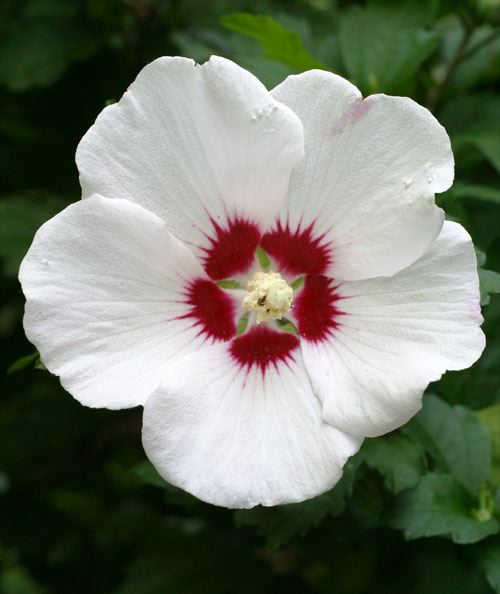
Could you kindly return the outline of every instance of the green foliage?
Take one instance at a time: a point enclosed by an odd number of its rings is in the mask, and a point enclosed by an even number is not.
[[[477,148],[496,170],[500,172],[500,140],[499,136],[500,130],[496,128],[486,131],[475,131],[468,133],[462,135],[456,139],[455,144],[458,150],[459,149],[464,146],[466,147],[471,146]]]
[[[479,275],[481,295],[481,305],[488,305],[490,302],[490,295],[496,293],[500,293],[500,273],[490,270],[483,269],[479,269]]]
[[[443,112],[443,123],[451,133],[453,146],[459,157],[470,156],[470,148],[479,153],[498,171],[500,171],[500,105],[497,96],[489,93],[478,93],[458,96],[449,102]]]
[[[258,40],[265,52],[266,57],[282,62],[290,66],[300,72],[306,70],[318,68],[322,69],[326,68],[308,52],[298,34],[285,28],[282,24],[267,15],[254,15],[247,13],[238,13],[224,16],[220,21],[223,26],[240,34],[248,36]]]
[[[424,399],[424,405],[421,411],[404,427],[404,432],[417,440],[432,457],[441,471],[449,473],[464,487],[473,495],[477,493],[478,487],[488,479],[491,466],[491,448],[489,435],[486,429],[479,421],[472,411],[464,407],[458,406],[452,407],[440,399],[432,395],[427,395]]]
[[[3,261],[5,273],[12,276],[16,276],[22,259],[30,245],[36,231],[44,222],[56,214],[66,206],[65,201],[55,196],[45,195],[12,195],[0,200],[0,235],[2,239],[0,246],[0,257]]]
[[[348,75],[365,93],[385,92],[394,93],[403,88],[415,75],[417,68],[438,48],[438,38],[436,33],[424,29],[429,16],[428,2],[406,2],[396,5],[390,3],[384,4],[373,2],[365,6],[355,6],[345,12],[341,20],[340,29],[340,47]]]
[[[477,415],[481,423],[486,426],[490,433],[492,448],[492,464],[490,477],[490,481],[499,487],[500,487],[500,404],[496,404],[477,411]]]
[[[475,518],[472,512],[474,502],[462,485],[451,475],[436,473],[429,473],[421,480],[416,489],[403,493],[397,500],[390,525],[404,531],[405,538],[410,539],[434,536],[450,536],[456,544],[469,544],[477,542],[499,531],[500,527],[499,521],[492,517],[482,521]]]
[[[43,594],[47,591],[38,584],[35,581],[29,573],[23,566],[17,564],[5,568],[0,577],[0,591],[4,594]]]
[[[124,466],[116,462],[110,464],[108,471],[115,481],[125,487],[130,488],[139,488],[147,486],[161,489],[164,498],[168,503],[189,508],[199,503],[196,498],[176,487],[166,482],[158,473],[152,464],[147,460],[129,467]]]
[[[144,462],[139,464],[131,469],[132,476],[136,476],[140,483],[157,487],[164,489],[168,488],[167,483],[161,477],[158,473],[154,467],[148,460]]]
[[[491,301],[491,295],[496,294],[500,292],[500,275],[498,272],[486,269],[484,267],[487,258],[485,253],[476,248],[479,282],[480,280],[480,295],[481,299],[480,303],[482,306],[489,305]]]
[[[55,82],[72,63],[86,59],[99,49],[100,39],[80,18],[75,4],[54,1],[50,2],[36,2],[32,0],[27,2],[19,17],[13,20],[0,39],[0,83],[14,91],[25,91],[33,87],[46,86]]]
[[[0,471],[0,495],[7,493],[10,487],[10,482],[9,478],[6,473]]]
[[[500,593],[500,537],[489,539],[479,547],[475,552],[478,564],[481,566],[489,583],[495,592]]]
[[[494,187],[456,182],[452,187],[449,193],[452,198],[465,198],[489,202],[500,205],[500,190]]]
[[[405,489],[416,486],[425,470],[425,462],[423,448],[415,441],[404,434],[393,434],[382,438],[366,440],[361,451],[362,460],[370,467],[378,471],[384,478],[385,486],[394,495]]]
[[[353,459],[346,464],[344,474],[340,482],[331,490],[313,499],[300,503],[284,505],[277,508],[268,508],[258,507],[248,510],[240,510],[235,513],[235,521],[237,526],[255,526],[261,534],[266,537],[266,546],[271,549],[277,548],[289,542],[291,538],[297,535],[304,536],[313,528],[317,526],[329,515],[335,517],[342,513],[345,507],[346,499],[350,496],[355,474],[359,460]]]
[[[10,365],[7,369],[7,374],[11,375],[12,374],[22,370],[33,364],[34,366],[39,360],[39,355],[37,351],[33,353],[19,358]]]
[[[492,490],[487,485],[492,467],[490,435],[473,412],[462,406],[452,406],[432,395],[424,397],[424,407],[402,430],[419,442],[428,453],[437,470],[424,475],[415,489],[406,491],[397,498],[389,520],[391,525],[402,530],[408,540],[432,536],[449,536],[458,544],[472,544],[498,532],[500,525],[496,518]],[[487,411],[481,415],[494,425],[496,411]]]
[[[480,25],[469,33],[465,24],[455,15],[449,15],[442,23],[443,45],[442,49],[444,57],[448,60],[453,59],[453,55],[460,50],[460,45],[466,40],[464,57],[457,66],[450,80],[450,88],[458,91],[468,89],[480,84],[484,79],[493,81],[500,74],[500,39],[497,34],[497,30],[489,24]]]

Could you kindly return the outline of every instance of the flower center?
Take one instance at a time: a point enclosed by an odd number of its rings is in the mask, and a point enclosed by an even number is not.
[[[249,292],[245,297],[243,301],[243,308],[250,311],[255,311],[257,324],[265,321],[281,319],[292,307],[293,295],[293,290],[281,276],[279,273],[257,271],[248,282],[246,287]]]

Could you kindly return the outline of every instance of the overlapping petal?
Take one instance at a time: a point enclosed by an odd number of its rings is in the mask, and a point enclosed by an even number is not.
[[[479,358],[486,341],[480,327],[482,321],[475,253],[469,235],[459,224],[446,222],[440,235],[430,251],[414,264],[392,277],[342,283],[337,290],[341,298],[335,304],[344,313],[338,316],[336,327],[325,340],[301,340],[304,359],[315,390],[323,402],[323,417],[338,428],[358,435],[373,436],[383,434],[404,424],[421,408],[421,395],[429,382],[438,380],[446,370],[459,370],[469,367]]]
[[[290,107],[300,118],[304,126],[306,158],[296,168],[292,177],[288,200],[288,212],[280,217],[281,226],[290,229],[292,233],[298,229],[312,231],[312,237],[331,248],[328,268],[322,271],[340,280],[357,280],[392,275],[412,263],[426,252],[440,232],[444,218],[443,212],[434,204],[434,193],[446,190],[452,184],[454,168],[450,142],[445,130],[427,110],[408,98],[374,95],[362,100],[359,90],[341,77],[323,71],[310,71],[287,79],[272,91],[273,96]]]
[[[204,341],[199,328],[190,315],[192,307],[185,295],[185,289],[193,279],[206,277],[198,261],[184,245],[169,233],[164,222],[160,218],[139,206],[125,200],[110,200],[95,196],[69,207],[41,227],[21,267],[20,278],[27,301],[24,322],[26,334],[39,350],[43,362],[51,372],[59,376],[64,387],[83,404],[95,407],[124,408],[142,404],[157,385],[173,358],[197,347]]]
[[[249,508],[259,504],[268,506],[301,501],[326,491],[338,481],[347,458],[358,450],[361,440],[343,433],[322,420],[320,404],[313,392],[301,360],[300,348],[293,349],[289,356],[263,370],[261,365],[243,367],[231,352],[231,345],[218,344],[180,359],[168,370],[161,387],[147,400],[144,411],[143,442],[148,456],[165,479],[207,502],[231,508]]]
[[[84,198],[96,193],[111,198],[122,198],[140,204],[165,220],[171,232],[186,243],[197,248],[207,248],[219,225],[222,231],[232,222],[250,222],[260,228],[266,227],[277,214],[284,199],[292,168],[303,156],[303,132],[301,122],[289,108],[277,102],[253,75],[226,59],[214,57],[200,67],[187,58],[163,57],[146,66],[118,103],[105,108],[80,143],[76,156]]]

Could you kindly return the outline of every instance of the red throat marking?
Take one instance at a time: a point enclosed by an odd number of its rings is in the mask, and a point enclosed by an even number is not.
[[[248,372],[255,366],[259,368],[264,377],[266,371],[271,365],[277,368],[278,363],[282,362],[286,363],[290,360],[293,360],[293,352],[299,345],[299,341],[297,337],[292,334],[278,331],[272,329],[267,326],[256,326],[249,331],[231,342],[230,349],[230,353],[233,359],[240,367]]]
[[[205,270],[210,277],[215,280],[227,279],[236,274],[246,272],[253,263],[255,254],[261,235],[257,225],[249,221],[238,218],[228,220],[226,228],[221,227],[217,222],[211,219],[216,237],[208,237],[211,244],[210,248],[205,248],[204,265]]]
[[[294,315],[298,323],[298,329],[300,336],[309,341],[316,342],[324,340],[333,335],[334,331],[341,326],[339,318],[345,314],[340,310],[337,303],[342,297],[336,291],[337,287],[333,279],[320,275],[306,276],[302,290],[297,295],[294,301]]]
[[[187,297],[186,302],[191,306],[191,310],[181,318],[192,318],[194,321],[193,325],[200,328],[199,334],[204,334],[208,339],[226,341],[236,336],[235,312],[236,306],[234,300],[224,291],[213,282],[209,280],[202,279],[198,279],[190,283],[187,292]]]
[[[300,344],[298,336],[278,330],[266,324],[253,327],[240,336],[236,336],[236,319],[239,305],[233,296],[216,285],[214,280],[228,279],[235,275],[247,272],[252,266],[259,243],[274,260],[280,271],[292,276],[304,275],[304,282],[294,299],[293,316],[296,320],[299,336],[304,340],[318,342],[328,340],[341,325],[340,318],[345,314],[338,308],[338,301],[342,299],[334,280],[324,275],[331,262],[333,252],[323,236],[313,234],[313,224],[291,231],[289,225],[278,222],[273,229],[262,237],[257,224],[238,217],[228,221],[224,227],[212,220],[214,234],[209,239],[210,247],[204,249],[204,268],[213,281],[203,278],[194,279],[186,288],[184,303],[190,306],[189,311],[181,317],[193,319],[193,326],[199,329],[198,335],[202,335],[210,340],[227,342],[230,355],[239,368],[247,374],[254,369],[259,370],[263,378],[269,369],[277,369],[280,364],[288,365],[295,360],[295,352]]]
[[[303,229],[299,227],[292,232],[288,223],[284,226],[280,221],[274,228],[263,236],[261,243],[264,250],[275,259],[281,271],[291,275],[308,274],[320,274],[325,273],[331,260],[330,248],[323,241],[323,236],[313,237],[313,224]]]

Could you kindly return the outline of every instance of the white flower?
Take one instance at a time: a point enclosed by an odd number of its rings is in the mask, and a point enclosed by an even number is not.
[[[26,297],[25,329],[48,369],[59,376],[64,387],[84,405],[114,409],[144,405],[143,443],[161,476],[206,501],[233,508],[301,501],[331,488],[339,479],[346,459],[356,452],[365,436],[377,436],[400,426],[420,409],[423,390],[446,371],[469,367],[484,348],[474,250],[468,233],[458,224],[445,222],[433,194],[447,189],[453,180],[453,160],[447,133],[427,110],[406,98],[375,95],[363,100],[354,85],[331,73],[313,71],[290,77],[270,93],[249,73],[223,58],[213,58],[201,67],[184,58],[161,58],[144,68],[119,103],[105,108],[78,146],[77,159],[84,199],[47,222],[38,232],[21,268],[20,277]],[[271,263],[262,270],[266,252]]]

